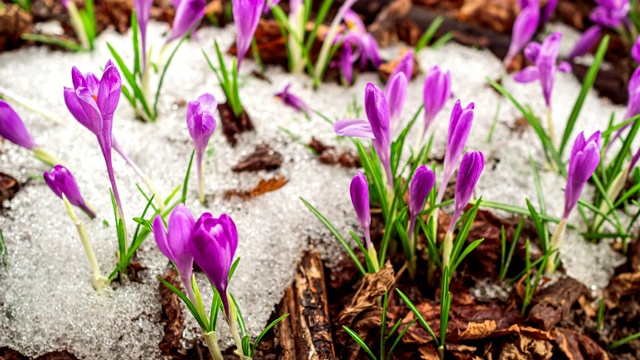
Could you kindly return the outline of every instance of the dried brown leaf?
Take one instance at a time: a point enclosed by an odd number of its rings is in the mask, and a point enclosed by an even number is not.
[[[260,178],[260,180],[254,188],[250,190],[240,190],[234,189],[225,191],[223,196],[227,201],[233,197],[239,197],[243,200],[247,200],[264,194],[268,192],[274,191],[284,186],[288,181],[285,177],[281,175],[277,175],[276,177],[266,180],[264,178]]]
[[[232,172],[247,172],[265,170],[270,171],[275,170],[281,167],[283,161],[283,157],[279,152],[272,150],[268,144],[262,144],[257,146],[255,151],[241,160],[237,165],[232,168]]]

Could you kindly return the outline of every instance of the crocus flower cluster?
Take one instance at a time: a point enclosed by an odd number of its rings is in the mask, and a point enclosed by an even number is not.
[[[629,0],[595,0],[597,6],[591,11],[590,18],[595,24],[584,32],[576,44],[569,56],[570,59],[583,55],[590,51],[599,39],[603,28],[616,28],[620,26],[624,26],[624,20],[629,12],[630,6]]]
[[[348,8],[344,15],[344,21],[347,25],[341,36],[337,37],[334,41],[342,41],[343,46],[338,64],[344,79],[347,84],[353,83],[353,69],[355,64],[358,63],[360,70],[365,70],[369,63],[376,69],[382,62],[377,43],[374,37],[368,33],[364,24],[357,13]]]
[[[120,75],[113,63],[109,60],[106,65],[103,75],[99,80],[92,72],[84,75],[74,66],[72,70],[72,76],[73,88],[64,87],[64,93],[65,103],[73,116],[85,127],[95,134],[103,154],[118,210],[119,219],[125,219],[116,182],[112,161],[112,149],[113,143],[112,126],[114,113],[118,105],[121,92],[121,80]]]
[[[571,153],[568,166],[567,183],[565,190],[565,202],[563,215],[554,232],[551,241],[551,251],[558,250],[563,239],[568,217],[577,204],[579,200],[584,187],[598,166],[600,161],[601,133],[598,131],[586,139],[583,132],[579,134],[574,143]],[[547,264],[547,273],[555,272],[555,265],[558,252],[556,251],[551,256]]]
[[[216,127],[216,121],[214,115],[218,105],[213,95],[206,93],[199,97],[196,101],[192,101],[188,104],[186,117],[189,133],[193,141],[195,149],[198,173],[198,192],[201,203],[205,203],[204,184],[204,161],[203,156],[209,141]]]
[[[334,130],[338,135],[354,137],[360,137],[373,139],[373,145],[377,155],[381,162],[385,170],[388,184],[390,189],[393,189],[393,176],[391,171],[390,156],[391,149],[389,115],[387,100],[383,91],[372,83],[367,83],[365,90],[365,96],[364,103],[365,111],[368,120],[356,119],[350,119],[340,120],[334,123]]]
[[[505,65],[508,66],[513,59],[532,38],[537,28],[540,21],[540,10],[538,0],[532,1],[520,1],[521,11],[516,18],[512,30],[512,36],[509,48],[506,56],[504,60]]]
[[[90,206],[87,205],[82,196],[75,178],[71,172],[68,169],[61,165],[57,165],[49,172],[44,172],[43,176],[46,184],[56,195],[62,199],[64,195],[71,204],[78,207],[83,210],[86,214],[92,218],[95,218],[95,213]]]
[[[236,28],[236,44],[238,61],[236,65],[239,70],[243,59],[251,44],[261,16],[265,7],[265,0],[233,0],[232,5],[233,15]]]
[[[444,160],[443,178],[437,194],[436,203],[440,203],[444,195],[448,183],[452,176],[457,166],[463,151],[466,145],[466,142],[472,126],[474,114],[474,102],[470,103],[463,109],[459,99],[454,106],[451,115],[448,130],[448,134]]]
[[[206,4],[204,0],[172,0],[172,4],[176,10],[175,16],[172,25],[172,30],[170,36],[167,38],[166,43],[167,44],[177,39],[184,37],[188,32],[194,28],[204,15],[204,12]]]
[[[443,71],[438,65],[433,65],[427,74],[424,84],[423,92],[424,110],[424,125],[422,129],[422,134],[418,138],[420,143],[424,140],[424,136],[436,117],[451,96],[451,86],[452,82],[449,70]]]
[[[525,68],[520,72],[515,75],[514,80],[521,83],[528,83],[536,80],[540,81],[545,101],[547,108],[551,109],[551,95],[554,83],[555,71],[567,72],[571,72],[571,65],[564,61],[556,65],[560,43],[562,35],[559,31],[551,34],[544,40],[542,44],[535,42],[530,43],[525,50],[525,57],[534,64]]]
[[[287,84],[282,91],[275,94],[275,97],[281,100],[285,105],[290,107],[300,112],[303,112],[306,116],[310,116],[311,111],[308,105],[299,97],[290,92],[291,84]]]

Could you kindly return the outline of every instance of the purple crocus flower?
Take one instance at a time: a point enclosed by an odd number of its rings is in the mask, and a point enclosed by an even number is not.
[[[640,64],[640,37],[639,35],[631,49],[631,55],[635,62]]]
[[[597,4],[596,8],[593,9],[590,15],[590,19],[595,23],[612,28],[618,27],[624,18],[625,19],[630,8],[630,4],[629,0],[594,0]]]
[[[386,96],[388,100],[388,105],[390,113],[390,126],[392,133],[398,130],[400,123],[401,114],[406,100],[407,92],[407,79],[403,73],[399,72],[390,79],[385,89],[386,91]]]
[[[393,179],[390,162],[390,146],[389,113],[387,100],[382,90],[372,83],[367,83],[365,90],[365,96],[364,105],[368,120],[356,119],[350,119],[340,120],[334,123],[334,130],[338,135],[356,137],[361,137],[373,139],[373,146],[385,170],[390,188],[393,189]]]
[[[354,58],[352,50],[350,43],[343,43],[340,54],[340,58],[336,64],[339,68],[345,85],[351,85],[353,82],[353,66]]]
[[[455,207],[451,222],[449,227],[449,231],[453,231],[455,224],[459,218],[463,209],[464,209],[470,200],[476,185],[483,171],[485,161],[482,153],[478,151],[470,151],[465,154],[462,160],[458,173],[456,187],[454,202]]]
[[[388,79],[392,79],[397,73],[402,72],[405,76],[408,82],[410,82],[412,78],[414,69],[414,52],[411,48],[411,50],[407,51],[401,59],[393,71],[390,75]],[[389,82],[387,82],[387,86],[389,86]]]
[[[370,249],[373,245],[372,244],[370,233],[370,225],[371,221],[369,197],[369,190],[366,176],[360,171],[358,171],[357,175],[352,179],[350,187],[350,196],[359,222],[362,228],[365,236],[365,245],[366,249]]]
[[[198,188],[199,198],[202,203],[205,201],[204,192],[203,156],[209,141],[216,127],[216,122],[214,114],[218,106],[217,102],[211,94],[205,93],[199,97],[196,101],[192,101],[188,104],[186,117],[189,133],[193,141],[195,149],[198,173]]]
[[[433,188],[435,181],[435,176],[432,170],[422,164],[414,173],[409,186],[409,212],[410,218],[409,235],[412,240],[414,231],[416,218],[424,208],[427,197]]]
[[[227,293],[227,289],[229,280],[229,274],[238,243],[238,235],[236,227],[233,221],[227,214],[223,214],[218,218],[213,217],[211,213],[204,213],[196,222],[190,244],[190,251],[195,261],[198,265],[205,273],[220,295],[224,308],[226,317],[229,322],[236,320],[231,318],[230,309]]]
[[[358,49],[359,56],[360,68],[362,70],[366,68],[367,62],[369,62],[376,68],[383,62],[379,54],[379,49],[375,38],[367,32],[366,28],[359,15],[349,8],[345,13],[343,21],[347,24],[348,32],[344,33],[343,43],[349,43]]]
[[[628,100],[626,112],[624,116],[624,120],[634,117],[640,113],[640,66],[634,72],[631,77],[628,84]],[[611,139],[606,148],[607,152],[612,145],[621,135],[626,129],[632,125],[632,123],[629,123],[620,128]]]
[[[512,31],[512,36],[508,52],[504,60],[505,65],[509,65],[513,59],[520,51],[532,38],[538,26],[540,18],[540,9],[537,1],[533,1],[523,8],[516,18]]]
[[[96,135],[104,157],[118,210],[120,218],[125,219],[114,175],[111,152],[113,144],[112,126],[113,116],[118,104],[121,92],[121,80],[119,72],[110,60],[106,64],[103,76],[99,80],[93,73],[87,73],[84,77],[75,66],[72,70],[72,78],[74,89],[65,87],[64,92],[65,101],[69,110],[76,119]]]
[[[15,111],[5,100],[0,99],[0,136],[17,145],[25,148],[32,151],[37,145],[31,136],[19,115]]]
[[[298,111],[303,112],[308,116],[310,116],[311,112],[309,107],[302,99],[295,95],[290,92],[291,84],[287,84],[282,91],[275,94],[275,97],[279,99],[286,105],[293,108]]]
[[[176,9],[174,20],[172,24],[172,30],[170,35],[166,41],[168,43],[174,40],[184,37],[190,30],[194,28],[204,15],[205,7],[205,0],[174,0],[173,4]]]
[[[151,8],[153,4],[153,0],[134,0],[133,5],[140,32],[141,41],[142,45],[142,65],[144,70],[146,67],[147,45],[146,47],[146,33],[148,21],[149,21]]]
[[[566,62],[562,62],[558,65],[556,65],[560,43],[562,35],[559,31],[549,35],[542,44],[534,42],[530,43],[525,50],[525,57],[536,65],[526,67],[514,76],[514,80],[521,83],[528,83],[536,80],[540,80],[547,108],[551,109],[551,93],[553,88],[555,72],[558,70],[562,72],[567,72],[571,71],[571,66]]]
[[[585,185],[599,164],[600,160],[601,133],[598,131],[585,140],[583,131],[579,134],[574,143],[568,165],[567,184],[565,191],[565,203],[563,219],[567,219],[569,215],[577,203]]]
[[[462,108],[460,100],[458,100],[454,106],[451,114],[448,131],[447,144],[445,152],[443,175],[443,179],[438,192],[436,203],[440,203],[444,195],[448,183],[451,178],[466,145],[466,142],[473,122],[474,112],[474,102],[469,103],[466,108]]]
[[[422,141],[427,130],[434,120],[437,115],[442,109],[451,96],[451,75],[449,71],[443,71],[435,64],[429,71],[425,80],[423,91],[424,109],[425,113],[424,118],[424,125],[422,135],[420,139]]]
[[[558,3],[558,0],[549,0],[542,8],[540,22],[542,24],[546,23],[548,21],[552,18],[553,14],[554,13]]]
[[[194,258],[190,251],[191,247],[191,239],[195,223],[195,219],[190,210],[182,204],[178,204],[173,210],[169,218],[168,226],[168,230],[166,229],[161,215],[157,215],[153,222],[153,231],[157,245],[160,250],[168,259],[172,261],[177,269],[183,283],[191,301],[196,305],[195,298],[192,288],[191,281],[193,270],[193,262]]]
[[[264,8],[265,0],[232,0],[232,7],[234,20],[236,28],[236,44],[238,61],[236,65],[239,70],[243,59],[250,46]]]
[[[62,198],[63,193],[71,205],[78,207],[83,210],[86,214],[92,218],[95,218],[95,213],[85,202],[82,196],[77,183],[72,173],[68,169],[61,165],[56,165],[49,173],[45,172],[43,175],[45,182],[48,186],[58,197]]]
[[[600,39],[601,33],[602,28],[598,25],[593,25],[584,32],[581,36],[577,42],[569,55],[569,59],[573,60],[575,58],[583,55],[589,52]]]

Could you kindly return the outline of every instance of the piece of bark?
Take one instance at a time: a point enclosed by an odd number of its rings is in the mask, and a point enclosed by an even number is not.
[[[234,115],[230,106],[227,102],[224,103],[219,105],[218,108],[220,115],[222,124],[223,132],[228,142],[234,147],[237,143],[236,136],[244,132],[255,130],[253,124],[248,114],[243,109],[243,113],[238,117]]]
[[[283,160],[283,156],[278,152],[272,150],[268,144],[262,144],[257,146],[255,151],[241,160],[237,165],[232,168],[232,172],[247,172],[265,170],[270,171],[275,170],[281,167]]]
[[[28,13],[15,4],[6,3],[8,4],[3,4],[4,8],[0,8],[0,51],[10,50],[19,47],[22,42],[21,35],[31,31],[33,20],[31,14]]]
[[[313,149],[318,156],[318,160],[322,163],[328,165],[339,165],[348,168],[361,168],[361,163],[359,155],[350,150],[340,153],[337,152],[334,146],[329,146],[323,143],[314,137],[313,136],[308,146]]]
[[[288,181],[283,175],[278,175],[273,178],[267,180],[260,178],[259,182],[253,189],[247,190],[243,190],[233,189],[225,191],[223,195],[224,199],[228,200],[234,197],[238,197],[243,200],[247,200],[264,194],[268,192],[274,191],[284,186]]]
[[[299,340],[298,329],[297,325],[300,320],[296,311],[294,285],[293,285],[286,289],[283,298],[278,306],[279,310],[278,316],[282,316],[287,314],[289,315],[274,327],[276,345],[279,347],[278,358],[284,360],[296,360],[297,348],[296,344]]]
[[[568,313],[575,302],[582,296],[589,296],[589,291],[584,285],[569,277],[565,277],[550,286],[539,291],[532,299],[533,306],[530,311],[528,320],[534,324],[545,330],[550,330]]]
[[[161,322],[165,322],[164,331],[164,335],[162,340],[158,346],[164,355],[172,355],[182,348],[181,341],[183,332],[185,327],[184,320],[179,297],[162,283],[159,286],[162,308]],[[170,283],[177,288],[181,289],[181,282],[175,269],[172,267],[169,272],[162,276],[162,279]]]

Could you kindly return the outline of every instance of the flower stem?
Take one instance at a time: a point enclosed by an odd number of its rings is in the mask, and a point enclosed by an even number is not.
[[[447,231],[447,232],[444,239],[444,246],[442,256],[442,268],[443,270],[449,266],[451,259],[451,255],[453,248],[453,235],[452,231]]]
[[[78,9],[73,1],[68,1],[67,9],[69,13],[71,24],[82,46],[86,50],[90,50],[91,48],[84,24],[82,18]]]
[[[564,234],[566,229],[566,225],[567,219],[563,218],[558,224],[552,236],[551,243],[552,248],[548,251],[553,251],[560,248],[561,243],[564,237]],[[558,251],[551,254],[548,261],[546,265],[546,273],[549,275],[555,273],[555,266],[556,260],[558,256]]]
[[[204,166],[205,166],[202,152],[198,152],[196,155],[198,178],[198,197],[200,202],[204,205],[206,201],[204,187]]]
[[[56,165],[62,165],[63,163],[62,161],[42,148],[37,147],[32,149],[32,153],[35,158],[47,165],[52,167]]]
[[[83,224],[76,215],[71,205],[65,195],[62,194],[63,201],[67,212],[69,215],[76,228],[90,265],[92,269],[92,280],[93,286],[97,291],[101,291],[110,284],[109,280],[105,277],[102,274],[86,230]]]
[[[216,360],[223,360],[223,357],[221,353],[220,349],[218,345],[217,336],[215,331],[205,332],[203,330],[203,336],[206,344],[213,359]]]
[[[547,127],[548,125],[549,137],[552,145],[554,148],[556,143],[555,136],[555,132],[552,120],[551,113],[551,108],[547,105],[546,111]]]
[[[122,205],[117,187],[113,166],[111,154],[111,147],[104,146],[100,141],[108,173],[113,193],[115,200],[117,211],[117,221],[118,223],[121,219],[124,232],[124,246],[126,250],[128,236],[126,226],[126,221],[125,219]],[[120,256],[125,256],[125,254],[120,254]]]
[[[154,196],[154,200],[161,212],[164,211],[164,203],[162,197],[160,197],[158,191],[150,177],[144,174],[143,172],[124,151],[114,137],[112,144],[113,148],[133,170],[136,174],[145,184],[149,190]]]

